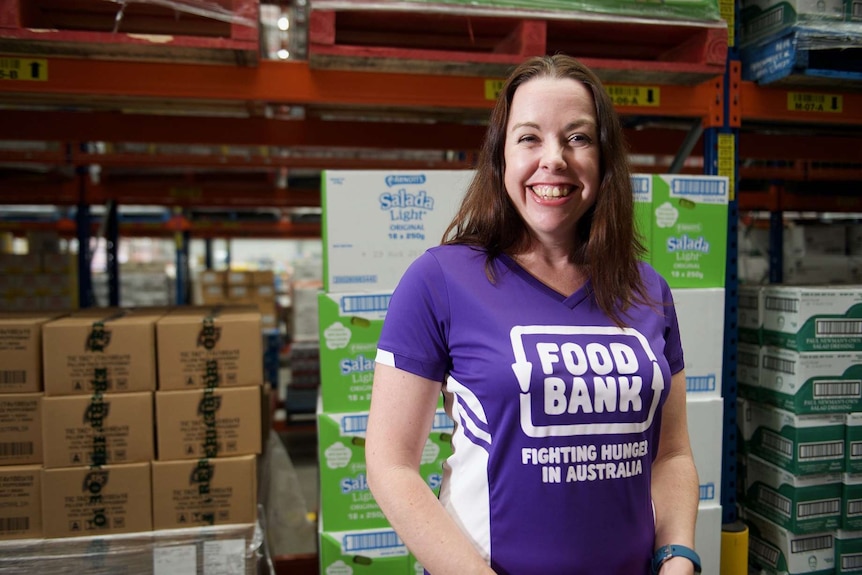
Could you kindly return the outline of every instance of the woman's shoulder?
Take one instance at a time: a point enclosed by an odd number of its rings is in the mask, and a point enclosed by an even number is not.
[[[487,257],[487,253],[485,249],[481,247],[462,244],[442,244],[429,248],[424,254],[441,262],[464,262],[476,260],[480,260],[484,262]]]
[[[666,280],[650,263],[643,261],[638,262],[640,276],[644,286],[647,290],[649,292],[656,290],[663,292],[670,289]]]

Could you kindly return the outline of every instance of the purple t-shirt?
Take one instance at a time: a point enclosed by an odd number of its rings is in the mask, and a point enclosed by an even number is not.
[[[677,321],[669,286],[649,265],[641,264],[641,273],[653,305],[630,309],[625,329],[617,328],[589,296],[590,283],[567,298],[542,284],[505,255],[494,261],[495,284],[486,278],[486,253],[479,249],[459,245],[432,247],[410,266],[392,296],[378,346],[377,361],[443,383],[444,405],[455,423],[452,454],[446,461],[439,499],[499,575],[649,574],[654,541],[654,516],[650,494],[651,468],[658,446],[662,406],[668,394],[672,374],[683,370],[684,363]]]

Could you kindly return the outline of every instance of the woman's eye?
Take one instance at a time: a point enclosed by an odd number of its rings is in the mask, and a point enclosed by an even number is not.
[[[532,135],[523,135],[525,136],[521,136],[518,140],[520,142],[531,143],[537,141],[536,137]]]
[[[584,134],[573,134],[568,140],[574,144],[588,144],[592,142],[591,138]]]

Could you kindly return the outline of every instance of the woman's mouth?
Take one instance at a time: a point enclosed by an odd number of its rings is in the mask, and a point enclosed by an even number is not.
[[[561,186],[547,185],[534,185],[529,188],[538,196],[543,199],[551,199],[565,197],[569,195],[574,187],[566,185]]]

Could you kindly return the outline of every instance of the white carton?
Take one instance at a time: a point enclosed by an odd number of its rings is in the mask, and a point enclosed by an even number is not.
[[[722,508],[719,502],[707,504],[702,503],[698,508],[695,537],[695,548],[701,559],[702,573],[707,574],[720,574],[722,526]]]
[[[428,248],[440,244],[443,235],[454,215],[475,172],[467,170],[385,171],[364,170],[360,171],[325,171],[322,176],[324,274],[324,290],[328,292],[367,291],[388,291],[394,289],[408,265]]]
[[[801,535],[795,534],[779,526],[751,510],[745,510],[745,521],[749,526],[749,562],[752,566],[765,568],[770,573],[830,575],[835,573],[835,530]]]
[[[722,452],[723,434],[723,400],[719,398],[689,398],[686,403],[689,436],[700,485],[700,506],[713,504],[720,505],[721,499]]]
[[[725,290],[721,288],[672,289],[672,292],[677,313],[685,359],[686,388],[688,396],[709,397],[721,397],[724,335],[724,308]]]

